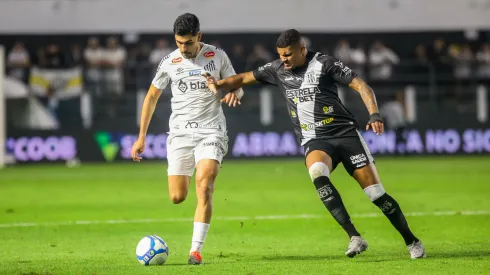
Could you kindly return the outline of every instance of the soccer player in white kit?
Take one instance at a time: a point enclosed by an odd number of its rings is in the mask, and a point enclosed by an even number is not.
[[[162,90],[171,84],[172,96],[171,102],[172,112],[169,122],[170,131],[167,141],[168,174],[169,194],[172,201],[177,205],[186,199],[191,178],[196,168],[196,185],[197,205],[195,213],[192,243],[188,264],[202,264],[201,252],[210,224],[212,212],[212,197],[216,178],[222,161],[228,150],[226,122],[218,95],[208,89],[206,79],[203,75],[208,74],[218,79],[225,78],[236,74],[229,59],[223,50],[201,42],[202,35],[198,18],[194,14],[186,13],[176,19],[173,29],[178,49],[162,59],[144,101],[141,116],[140,131],[138,139],[134,144],[131,152],[133,160],[139,162],[145,147],[145,138],[149,124]],[[242,97],[243,90],[235,90],[238,99]]]

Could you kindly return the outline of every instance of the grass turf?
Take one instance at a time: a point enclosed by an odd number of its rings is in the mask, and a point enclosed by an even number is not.
[[[347,236],[329,215],[319,200],[301,159],[262,161],[226,161],[218,177],[214,199],[214,217],[203,252],[204,266],[186,266],[192,232],[192,219],[196,201],[192,184],[187,201],[177,206],[169,201],[166,180],[166,167],[164,163],[83,164],[77,168],[69,168],[59,165],[34,165],[10,167],[0,171],[0,274],[286,274],[401,274],[405,273],[428,274],[488,274],[490,270],[490,169],[490,157],[415,158],[377,158],[377,166],[385,189],[399,202],[404,212],[423,212],[423,216],[408,216],[408,221],[415,234],[424,242],[429,256],[423,260],[411,261],[401,238],[385,217],[371,217],[361,214],[380,213],[341,166],[332,174],[332,181],[339,190],[356,226],[370,244],[370,250],[352,260],[342,255],[348,243]],[[135,247],[140,238],[150,234],[159,235],[169,244],[170,256],[164,266],[142,267],[135,258]],[[478,215],[433,215],[438,211],[487,211]],[[297,218],[298,214],[313,214],[312,218]],[[29,227],[24,223],[36,223]],[[154,219],[146,222],[139,219]]]

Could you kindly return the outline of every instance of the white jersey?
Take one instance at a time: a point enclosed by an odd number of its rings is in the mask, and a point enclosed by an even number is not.
[[[171,104],[172,112],[169,122],[170,133],[201,132],[219,132],[226,133],[226,121],[221,106],[220,99],[212,91],[208,89],[206,79],[201,75],[207,71],[218,80],[234,75],[235,72],[228,57],[224,51],[214,46],[203,43],[201,50],[194,59],[188,59],[184,58],[178,49],[174,51],[162,59],[152,82],[153,86],[161,90],[165,89],[170,83],[172,94]]]

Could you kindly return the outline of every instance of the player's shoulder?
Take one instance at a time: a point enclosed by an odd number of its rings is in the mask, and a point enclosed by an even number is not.
[[[207,58],[222,58],[227,56],[227,55],[224,49],[217,47],[213,45],[203,43],[203,55]]]
[[[279,59],[277,59],[273,61],[267,63],[262,66],[261,66],[256,70],[260,71],[267,70],[277,71],[283,66],[283,62]]]
[[[175,50],[164,57],[162,59],[159,64],[158,69],[160,69],[172,64],[176,64],[181,62],[183,58],[179,50],[180,49],[177,49]]]
[[[314,58],[318,61],[324,64],[328,64],[329,65],[334,64],[334,63],[339,61],[338,59],[334,57],[323,53],[317,52],[316,51]]]

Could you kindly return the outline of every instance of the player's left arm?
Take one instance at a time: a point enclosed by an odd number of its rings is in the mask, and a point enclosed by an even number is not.
[[[376,99],[375,94],[372,88],[364,81],[360,78],[356,76],[348,85],[348,86],[356,91],[360,94],[362,99],[364,103],[367,108],[370,115],[370,118],[366,126],[366,131],[371,127],[375,133],[379,135],[383,133],[384,129],[384,124],[380,114]]]
[[[231,107],[231,106],[235,107],[238,105],[236,104],[241,105],[241,98],[243,97],[244,93],[243,89],[241,87],[239,88],[231,91],[226,94],[221,100],[221,102],[227,104]],[[230,60],[226,53],[223,51],[222,53],[221,64],[220,79],[224,79],[228,77],[236,75],[236,73]]]
[[[325,72],[336,82],[346,85],[355,90],[361,95],[362,99],[368,110],[370,115],[370,119],[366,126],[366,131],[371,127],[375,133],[379,135],[383,133],[384,129],[383,121],[380,115],[375,96],[374,91],[360,78],[357,75],[353,70],[346,66],[339,60],[330,56],[323,55],[320,58],[324,63]]]

